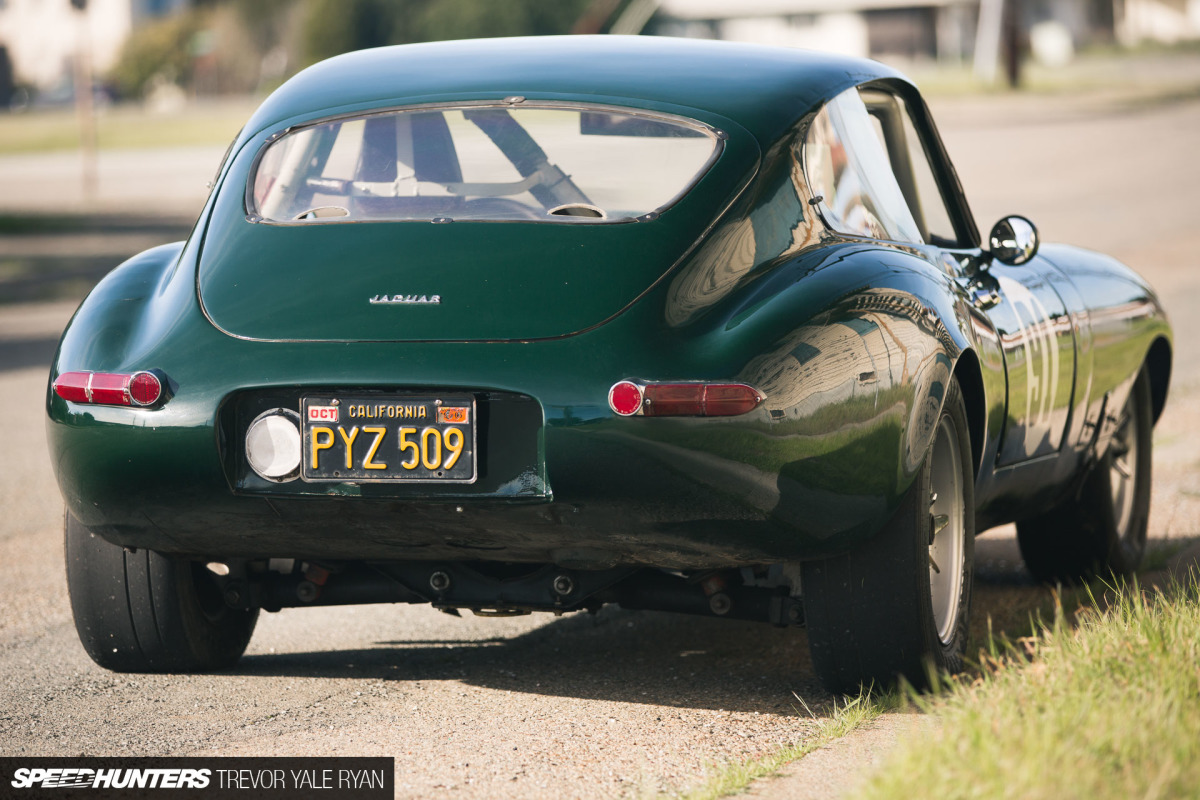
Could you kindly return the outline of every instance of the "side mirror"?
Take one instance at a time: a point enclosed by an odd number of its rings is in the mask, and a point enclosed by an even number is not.
[[[990,253],[1002,263],[1012,266],[1018,266],[1026,263],[1032,259],[1038,250],[1040,240],[1036,227],[1025,217],[1014,215],[1001,219],[992,229],[989,236]]]

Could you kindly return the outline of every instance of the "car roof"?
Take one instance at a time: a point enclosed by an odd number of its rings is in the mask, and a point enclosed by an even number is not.
[[[733,120],[765,144],[773,141],[804,115],[846,88],[872,79],[903,77],[878,62],[813,51],[736,43],[649,36],[553,36],[451,41],[385,47],[358,51],[328,59],[298,73],[264,101],[244,130],[247,136],[294,119],[359,108],[381,107],[512,96],[559,100],[700,109]]]

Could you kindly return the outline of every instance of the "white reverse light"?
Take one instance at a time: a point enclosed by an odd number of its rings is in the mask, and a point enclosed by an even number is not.
[[[257,416],[248,428],[245,441],[246,457],[253,470],[260,476],[269,481],[280,482],[292,480],[298,475],[302,457],[302,446],[298,413],[277,407]]]

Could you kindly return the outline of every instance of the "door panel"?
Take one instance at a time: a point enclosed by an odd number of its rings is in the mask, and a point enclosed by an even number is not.
[[[1005,361],[1008,389],[1006,423],[997,458],[998,465],[1008,465],[1058,452],[1070,417],[1076,369],[1076,346],[1071,318],[1061,298],[1042,272],[1053,268],[1043,259],[1037,258],[1022,267],[1009,267],[994,261],[988,270],[996,280],[1000,300],[986,311],[999,333]]]

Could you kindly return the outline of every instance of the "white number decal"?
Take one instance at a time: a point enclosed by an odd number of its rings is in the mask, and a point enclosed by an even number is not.
[[[1025,419],[1028,444],[1036,444],[1041,438],[1030,428],[1047,424],[1054,409],[1059,380],[1059,351],[1054,329],[1054,323],[1045,307],[1026,286],[1012,279],[1002,276],[998,278],[1004,297],[1009,302],[1021,330],[1020,339],[1024,351],[1027,378]]]

